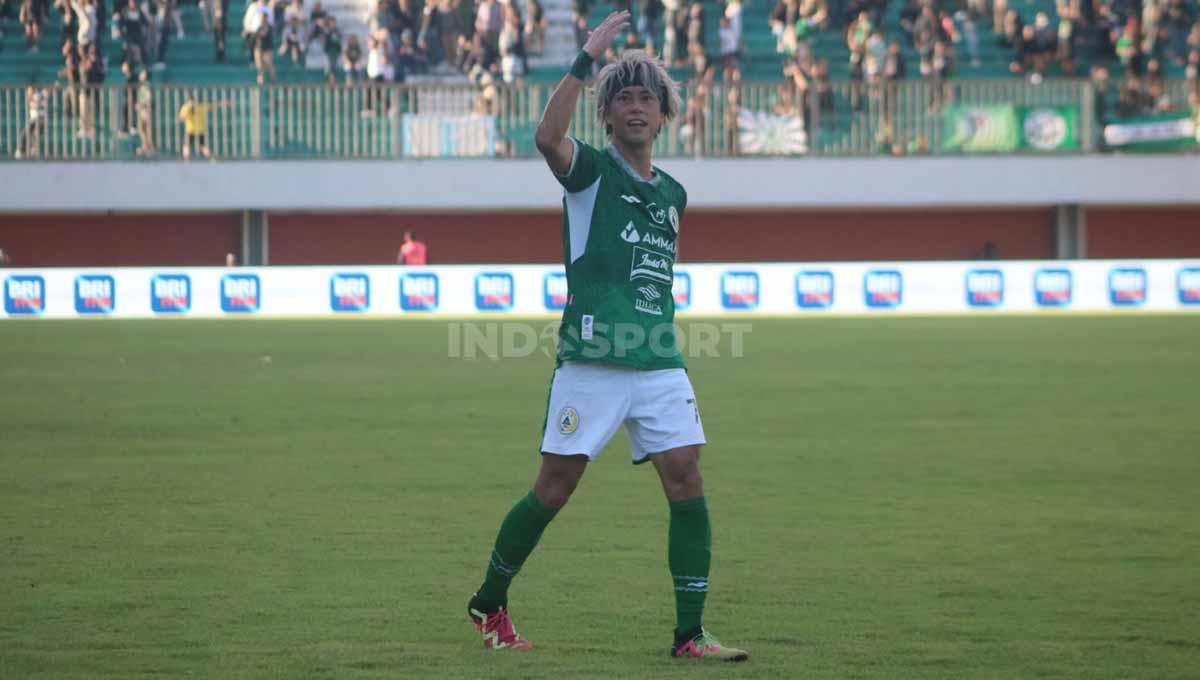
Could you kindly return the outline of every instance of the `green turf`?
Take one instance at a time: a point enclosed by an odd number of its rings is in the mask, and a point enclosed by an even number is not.
[[[631,466],[622,434],[593,468],[512,587],[512,603],[520,631],[538,646],[529,656],[486,655],[464,615],[465,600],[480,580],[498,523],[532,482],[550,365],[543,356],[496,361],[448,359],[446,324],[440,322],[50,321],[0,322],[0,678],[694,678],[1195,678],[1200,671],[1200,382],[1200,316],[755,320],[742,358],[703,358],[690,364],[710,441],[703,460],[716,546],[707,624],[720,637],[753,652],[748,665],[698,668],[666,657],[673,616],[665,545],[667,510],[652,469]]]

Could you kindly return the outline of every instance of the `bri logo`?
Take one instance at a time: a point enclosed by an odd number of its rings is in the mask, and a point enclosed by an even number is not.
[[[367,275],[359,273],[335,273],[330,280],[330,305],[333,312],[359,312],[366,311],[370,306],[370,281]]]
[[[420,273],[418,274],[405,274],[401,277],[400,286],[400,298],[401,308],[406,311],[432,311],[437,309],[439,302],[439,287],[437,274]]]
[[[902,302],[903,287],[902,276],[898,270],[870,270],[864,274],[864,300],[867,307],[874,308],[895,308],[900,306]]]
[[[191,292],[190,279],[187,275],[179,274],[159,274],[151,278],[151,309],[157,313],[184,313],[189,311],[191,303]]]
[[[689,273],[680,271],[675,271],[672,287],[672,295],[676,310],[687,310],[690,306],[692,297],[691,286],[691,278]]]
[[[1145,270],[1141,268],[1115,268],[1109,272],[1109,295],[1111,304],[1115,306],[1141,306],[1147,299],[1147,278]]]
[[[995,308],[1003,305],[1005,288],[1004,273],[996,269],[974,269],[967,272],[965,280],[966,300],[968,306],[974,308]]]
[[[1035,301],[1038,306],[1065,307],[1070,305],[1072,298],[1072,275],[1070,271],[1065,269],[1041,269],[1036,272],[1034,281]]]
[[[565,308],[568,303],[569,294],[568,287],[568,281],[565,274],[557,272],[551,272],[546,274],[543,281],[544,305],[547,310],[561,310]]]
[[[726,309],[733,310],[748,310],[757,308],[759,303],[759,278],[757,272],[747,271],[731,271],[722,274],[721,281],[722,306]]]
[[[1200,305],[1200,268],[1184,268],[1179,271],[1177,278],[1178,298],[1181,305]]]
[[[6,277],[4,287],[4,304],[6,313],[13,315],[34,315],[42,313],[45,308],[45,287],[44,280],[41,276],[31,275],[13,275]]]
[[[113,312],[115,305],[115,283],[113,277],[106,275],[80,275],[75,280],[75,309],[78,314],[107,314]]]
[[[799,271],[796,276],[796,302],[798,307],[806,309],[823,309],[832,307],[834,297],[834,277],[831,271],[824,270],[818,271]]]
[[[261,301],[259,276],[252,274],[227,274],[221,277],[221,309],[228,313],[251,313],[256,312],[260,309]]]
[[[512,309],[514,285],[512,275],[504,272],[482,272],[475,277],[475,302],[477,310],[486,311],[506,311]]]

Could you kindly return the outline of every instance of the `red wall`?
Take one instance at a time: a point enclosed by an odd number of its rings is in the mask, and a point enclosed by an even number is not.
[[[1087,257],[1099,259],[1116,259],[1142,257],[1182,258],[1200,257],[1200,208],[1132,208],[1128,209],[1089,209],[1086,214],[1087,230]]]
[[[1052,258],[1054,253],[1052,209],[1023,209],[1019,210],[859,211],[796,212],[790,211],[691,212],[683,220],[682,260],[691,262],[718,261],[942,260],[976,258],[989,240],[994,243],[1000,258]],[[560,213],[440,214],[359,213],[355,214],[273,214],[269,215],[271,260],[272,264],[308,264],[393,263],[405,228],[413,228],[428,246],[430,263],[559,262],[562,256]]]
[[[241,216],[235,213],[211,213],[207,214],[109,214],[83,215],[0,215],[0,246],[12,259],[11,266],[56,266],[223,265],[226,252],[241,253]]]

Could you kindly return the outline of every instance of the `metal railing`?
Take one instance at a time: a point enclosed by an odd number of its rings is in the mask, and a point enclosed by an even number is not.
[[[44,87],[42,105],[31,112],[28,91],[23,87],[0,87],[0,155],[7,159],[93,160],[174,159],[189,145],[199,154],[198,139],[188,139],[178,113],[188,98],[207,106],[205,141],[211,156],[222,159],[394,159],[410,157],[528,157],[536,155],[532,135],[553,86],[537,84],[517,87],[454,85],[136,86]],[[1082,80],[1047,81],[1035,86],[1019,80],[958,81],[912,81],[882,84],[839,82],[801,92],[774,82],[683,87],[684,111],[664,129],[655,144],[656,155],[719,157],[745,154],[748,147],[738,116],[746,112],[796,118],[795,144],[782,147],[788,155],[847,156],[901,152],[940,152],[943,107],[951,105],[1079,106],[1081,151],[1092,151],[1096,131],[1091,84]],[[590,93],[581,98],[570,133],[598,146],[606,142]],[[1168,89],[1173,106],[1188,106],[1188,83],[1175,80]]]

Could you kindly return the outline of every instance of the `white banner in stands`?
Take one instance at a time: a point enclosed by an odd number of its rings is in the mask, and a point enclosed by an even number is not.
[[[451,266],[411,267],[386,266],[218,268],[11,269],[3,271],[4,317],[64,318],[350,316],[475,316],[555,314],[566,304],[568,293],[562,267],[538,265]],[[1059,310],[1200,310],[1200,260],[1084,261],[1024,261],[730,264],[683,264],[676,266],[674,292],[677,310],[692,315],[719,315],[728,313],[814,315],[833,313],[924,313]]]

